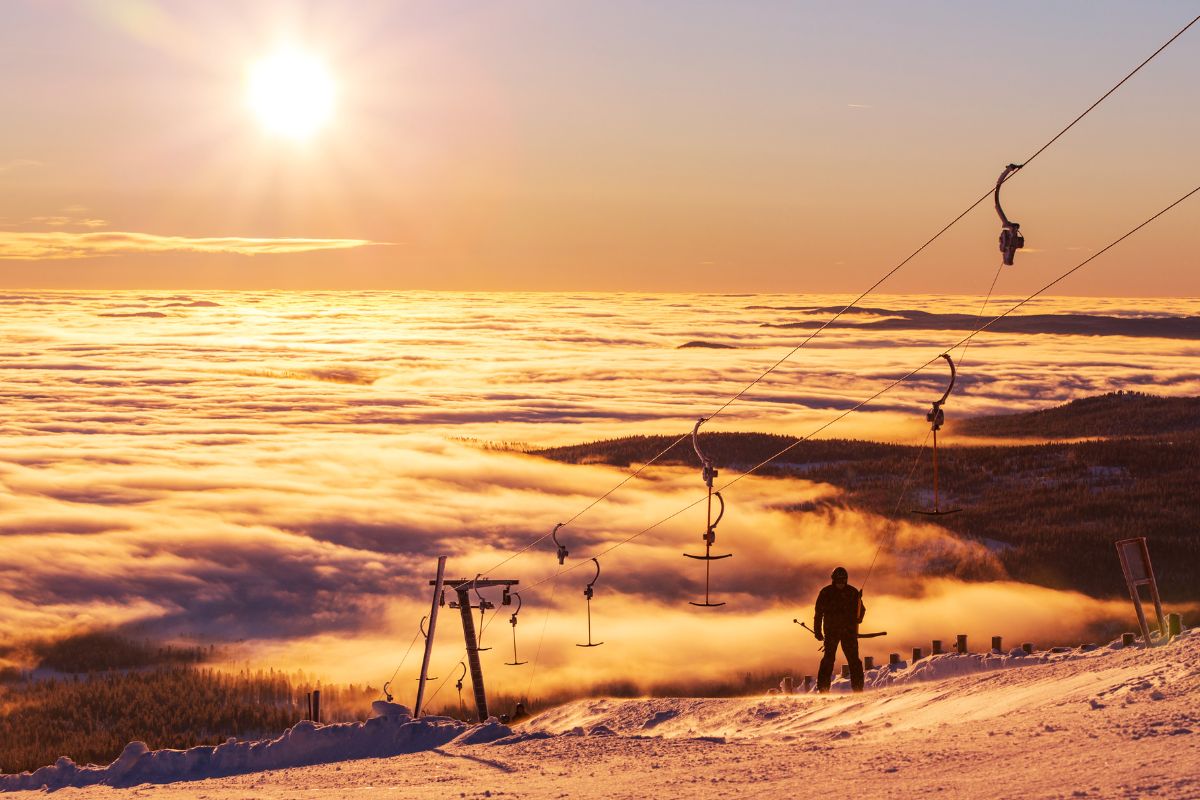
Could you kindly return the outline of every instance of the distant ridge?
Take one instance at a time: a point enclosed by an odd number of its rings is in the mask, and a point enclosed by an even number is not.
[[[1053,439],[1097,437],[1145,436],[1200,431],[1200,397],[1166,398],[1145,393],[1120,391],[1097,396],[1078,399],[1052,408],[1029,412],[968,418],[952,424],[951,432],[979,436],[1010,437],[1035,437]]]
[[[1083,314],[1036,314],[1008,316],[987,327],[989,332],[1004,333],[1149,337],[1192,340],[1200,339],[1200,317],[1184,316],[1148,316],[1136,317]],[[945,313],[940,314],[908,309],[890,309],[852,306],[844,311],[844,317],[857,316],[877,317],[871,320],[851,321],[844,318],[833,324],[830,328],[876,330],[939,330],[972,331],[979,327],[980,319],[974,314]],[[781,307],[751,306],[755,310],[799,311],[821,315],[843,311],[839,307]],[[815,329],[825,324],[825,319],[813,319],[794,322],[763,322],[761,327]]]
[[[1009,577],[1043,586],[1080,591],[1096,597],[1119,596],[1124,588],[1113,562],[1112,541],[1129,536],[1150,536],[1157,576],[1171,602],[1200,600],[1200,505],[1195,502],[1196,465],[1200,463],[1200,398],[1164,398],[1142,393],[1123,392],[1082,399],[1041,411],[963,420],[950,429],[939,454],[942,500],[963,512],[937,518],[937,524],[965,538],[987,543]],[[701,432],[702,448],[726,474],[744,470],[790,447],[786,454],[757,471],[760,476],[800,478],[840,487],[842,493],[834,498],[785,506],[790,512],[823,514],[845,506],[911,521],[910,509],[929,505],[930,469],[928,452],[915,462],[917,446],[850,440],[798,440],[793,437],[761,433]],[[625,468],[647,460],[671,444],[673,436],[633,436],[527,452],[572,464],[605,464]],[[961,446],[954,435],[967,433],[982,436],[1081,440],[1019,445],[1003,442],[981,446]],[[700,484],[698,460],[686,438],[661,455],[657,464],[692,467]],[[1003,576],[987,572],[980,563],[948,562],[945,569],[963,580],[993,580]],[[736,508],[736,494],[725,499]]]

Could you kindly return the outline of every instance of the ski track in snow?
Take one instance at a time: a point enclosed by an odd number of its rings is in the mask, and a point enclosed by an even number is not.
[[[1033,798],[1112,797],[1200,798],[1200,631],[1192,630],[1165,646],[1149,649],[1108,646],[1089,652],[949,656],[927,659],[910,668],[876,670],[872,688],[862,695],[768,695],[746,698],[591,699],[555,708],[513,729],[494,722],[474,727],[445,718],[378,718],[367,723],[318,726],[302,722],[275,740],[178,751],[148,751],[134,743],[110,766],[79,768],[65,759],[32,774],[0,776],[0,789],[52,789],[63,797],[264,798],[356,797],[408,798],[489,797],[548,798],[738,797],[761,798],[867,793],[884,797],[924,795]]]

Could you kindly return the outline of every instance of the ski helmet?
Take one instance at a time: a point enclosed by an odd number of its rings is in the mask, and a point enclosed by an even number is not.
[[[848,572],[844,567],[836,567],[831,574],[831,580],[835,581],[842,580],[848,581]]]

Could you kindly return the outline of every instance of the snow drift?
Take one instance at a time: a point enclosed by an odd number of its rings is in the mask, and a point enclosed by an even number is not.
[[[119,786],[192,780],[362,758],[387,757],[429,750],[451,743],[480,744],[492,742],[512,735],[512,730],[492,719],[481,725],[471,725],[448,717],[428,716],[414,720],[406,707],[396,706],[396,713],[375,717],[365,722],[323,725],[303,720],[274,740],[242,741],[231,739],[222,745],[196,747],[185,750],[151,750],[142,742],[131,742],[117,759],[107,766],[79,766],[67,757],[31,773],[0,776],[0,790],[53,789],[101,784]]]

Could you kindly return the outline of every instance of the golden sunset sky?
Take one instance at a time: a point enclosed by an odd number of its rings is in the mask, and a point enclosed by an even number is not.
[[[27,288],[396,288],[502,290],[854,291],[865,287],[990,187],[1006,163],[1025,159],[1195,15],[1194,2],[829,3],[603,2],[212,2],[136,0],[7,1],[0,13],[0,285]],[[1001,285],[1014,293],[1037,287],[1193,187],[1200,178],[1200,26],[1188,32],[1005,188],[1006,211],[1022,224],[1028,244]],[[1189,296],[1200,291],[1195,235],[1200,205],[1181,207],[1059,289],[1065,294]],[[886,287],[897,292],[982,292],[996,267],[997,217],[987,202]],[[291,53],[282,85],[270,83],[249,101],[250,85],[278,53]],[[267,106],[282,96],[314,119],[273,123]]]

